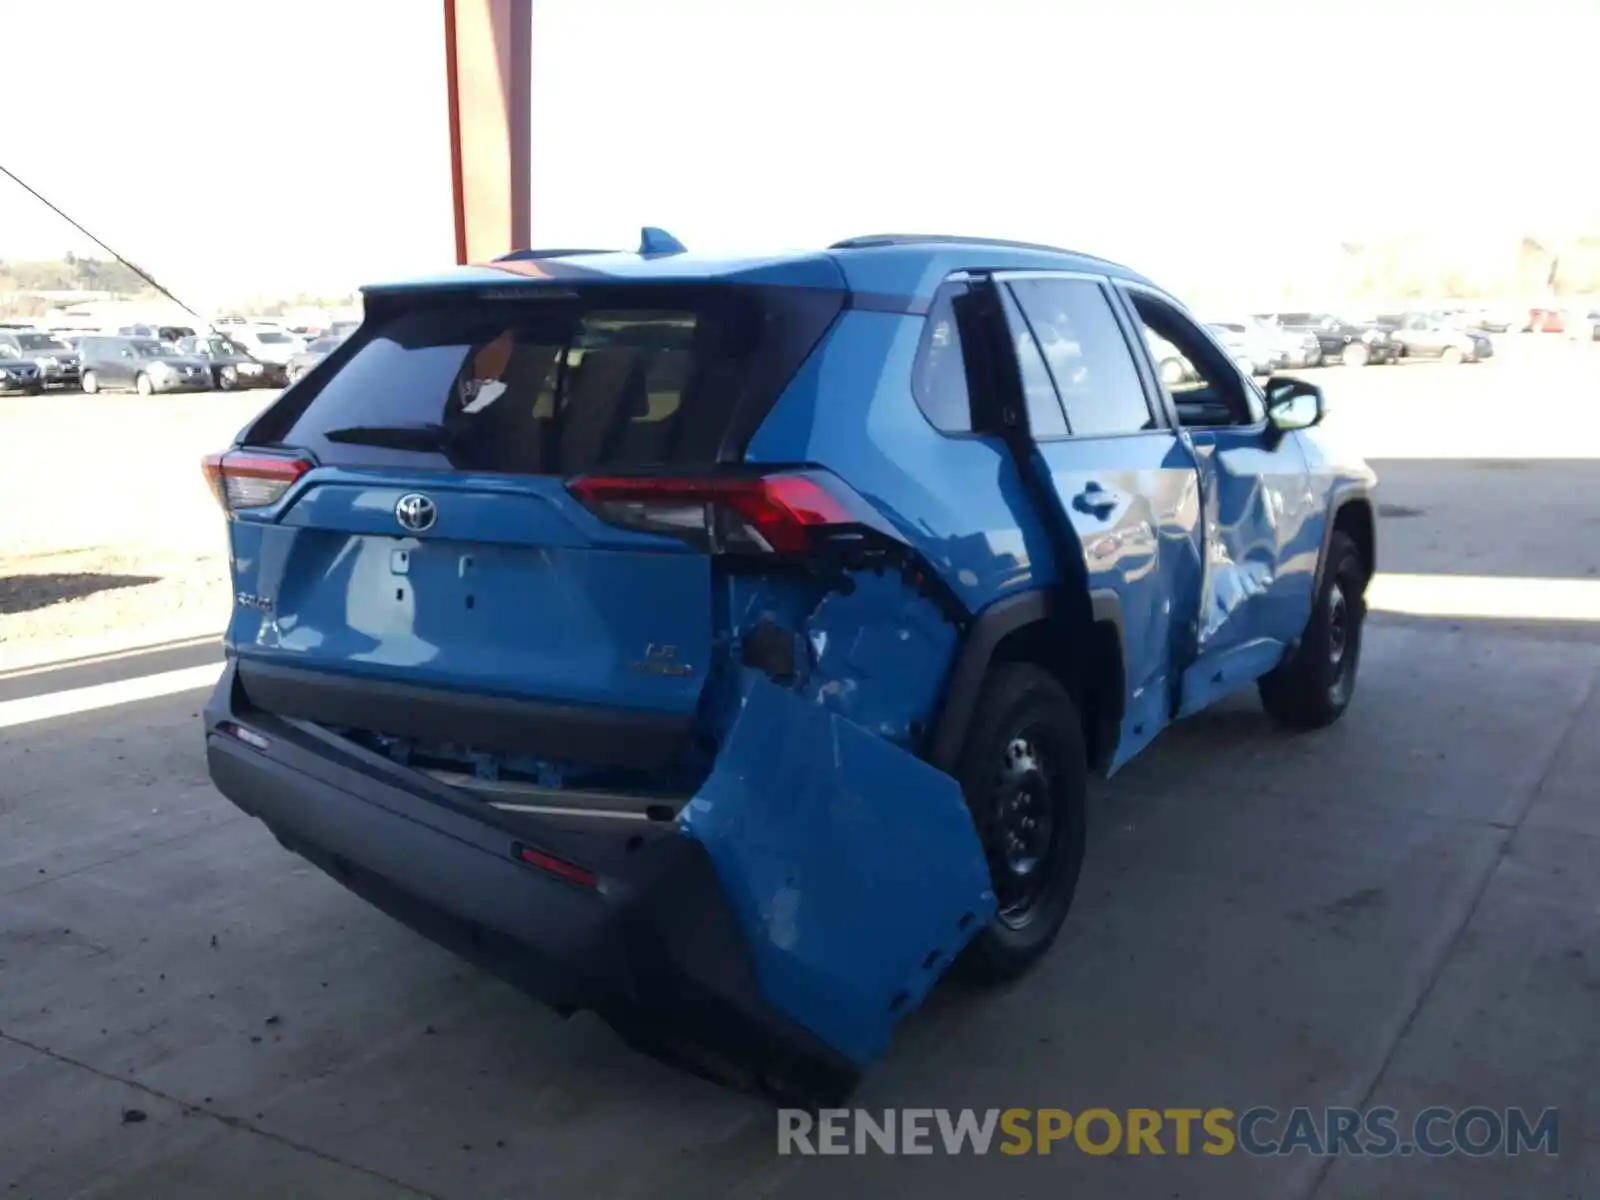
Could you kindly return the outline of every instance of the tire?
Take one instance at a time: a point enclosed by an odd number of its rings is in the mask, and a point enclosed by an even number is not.
[[[1352,341],[1343,347],[1340,357],[1341,365],[1349,367],[1364,367],[1370,362],[1371,356],[1370,350],[1364,343]]]
[[[225,391],[234,390],[238,385],[238,374],[234,367],[221,367],[217,374],[217,382],[218,390]]]
[[[1082,865],[1086,836],[1087,755],[1079,712],[1071,697],[1054,676],[1029,664],[1000,663],[992,668],[980,694],[956,771],[987,858],[1000,910],[957,958],[956,974],[973,981],[998,982],[1018,977],[1048,951],[1069,911]]]
[[[148,396],[154,393],[154,389],[153,384],[147,374],[140,372],[136,377],[135,383],[136,389],[140,395]]]
[[[1306,629],[1293,653],[1259,681],[1258,690],[1265,709],[1279,722],[1293,729],[1317,729],[1331,724],[1343,714],[1352,699],[1359,664],[1365,604],[1366,572],[1354,541],[1341,531],[1332,533],[1322,585]]]
[[[1452,366],[1461,364],[1464,360],[1462,352],[1458,347],[1452,346],[1448,346],[1442,352],[1440,358],[1441,363]]]
[[[1182,384],[1185,380],[1186,373],[1182,361],[1172,358],[1161,360],[1159,371],[1162,383],[1170,388]]]
[[[87,394],[96,394],[99,390],[98,378],[93,370],[86,370],[81,373],[80,380],[80,386],[82,391]]]

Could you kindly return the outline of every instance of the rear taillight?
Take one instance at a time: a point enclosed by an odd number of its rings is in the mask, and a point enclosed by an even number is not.
[[[291,485],[311,468],[311,463],[301,458],[282,457],[239,451],[230,451],[209,455],[203,459],[202,469],[217,500],[226,512],[265,507],[275,503]]]
[[[713,553],[799,554],[813,549],[818,535],[841,527],[879,526],[864,502],[839,481],[822,472],[789,472],[766,475],[717,477],[592,476],[569,483],[570,492],[604,521],[626,528],[672,536]]]

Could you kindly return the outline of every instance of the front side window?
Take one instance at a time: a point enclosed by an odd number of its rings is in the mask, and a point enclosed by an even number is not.
[[[971,408],[964,357],[953,301],[967,291],[966,284],[943,285],[935,296],[927,316],[913,367],[912,391],[919,408],[935,428],[948,433],[970,432],[972,428]]]
[[[1073,436],[1099,436],[1139,432],[1157,428],[1126,340],[1102,288],[1091,279],[1022,279],[1010,285],[1039,346],[1066,411],[1066,418]]]
[[[1264,418],[1264,406],[1235,364],[1203,330],[1177,308],[1143,291],[1129,289],[1129,297],[1137,314],[1160,379],[1172,399],[1181,425],[1198,428],[1253,424]]]

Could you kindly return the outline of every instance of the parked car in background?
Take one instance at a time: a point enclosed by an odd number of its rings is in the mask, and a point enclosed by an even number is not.
[[[306,343],[277,325],[254,324],[242,326],[229,326],[226,331],[227,336],[250,352],[257,359],[286,366],[292,358],[304,349]]]
[[[1265,376],[1288,365],[1288,355],[1281,350],[1275,339],[1271,338],[1255,322],[1213,322],[1207,326],[1246,373],[1255,376]]]
[[[1563,315],[1563,325],[1569,340],[1587,342],[1600,340],[1600,308],[1591,308],[1584,304],[1578,304],[1568,308]]]
[[[344,338],[329,336],[314,340],[287,361],[287,382],[291,384],[302,378],[342,343]]]
[[[1323,363],[1350,366],[1382,365],[1397,362],[1401,355],[1401,346],[1389,337],[1387,332],[1369,322],[1352,321],[1328,312],[1287,312],[1276,314],[1257,314],[1275,322],[1282,330],[1315,336],[1319,344],[1320,356]]]
[[[37,394],[41,389],[38,367],[33,361],[23,358],[16,348],[8,344],[0,343],[0,393]]]
[[[1188,360],[1177,348],[1153,331],[1146,328],[1145,339],[1159,379],[1170,390],[1194,384],[1199,379]]]
[[[0,329],[0,344],[12,347],[21,359],[33,362],[38,368],[40,385],[47,389],[77,389],[80,381],[80,359],[75,349],[53,334],[39,329]]]
[[[210,366],[213,387],[224,391],[257,387],[282,387],[289,381],[285,364],[263,362],[239,344],[219,334],[186,338],[176,344],[182,354],[203,360]]]
[[[330,325],[327,335],[342,339],[347,337],[359,327],[360,322],[356,320],[334,320]]]
[[[1283,328],[1274,322],[1255,317],[1240,318],[1252,324],[1270,339],[1285,357],[1285,369],[1298,369],[1318,366],[1322,360],[1322,351],[1319,339],[1308,331]]]
[[[153,339],[91,334],[82,339],[79,349],[81,359],[83,391],[91,394],[105,390],[135,390],[142,394],[209,390],[213,384],[209,365],[201,359],[181,354],[174,348]]]
[[[1528,310],[1526,318],[1520,330],[1522,332],[1564,333],[1565,329],[1564,311],[1557,309],[1537,307]]]
[[[1391,337],[1403,347],[1403,357],[1407,359],[1436,360],[1449,364],[1483,361],[1493,355],[1493,343],[1487,334],[1464,329],[1453,323],[1443,313],[1412,311],[1402,313],[1380,314],[1373,318],[1374,323],[1389,331]]]
[[[196,330],[188,326],[176,325],[134,324],[118,328],[117,336],[159,341],[163,343],[175,344],[184,338],[195,336]]]
[[[1466,323],[1467,328],[1487,333],[1500,334],[1515,331],[1518,327],[1521,315],[1501,308],[1485,307],[1466,309],[1468,319]]]

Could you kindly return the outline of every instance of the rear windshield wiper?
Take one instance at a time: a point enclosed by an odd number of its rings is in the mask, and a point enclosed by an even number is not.
[[[404,450],[447,452],[457,443],[457,436],[443,425],[435,423],[371,426],[353,426],[335,429],[322,434],[325,440],[333,443],[367,445]]]

